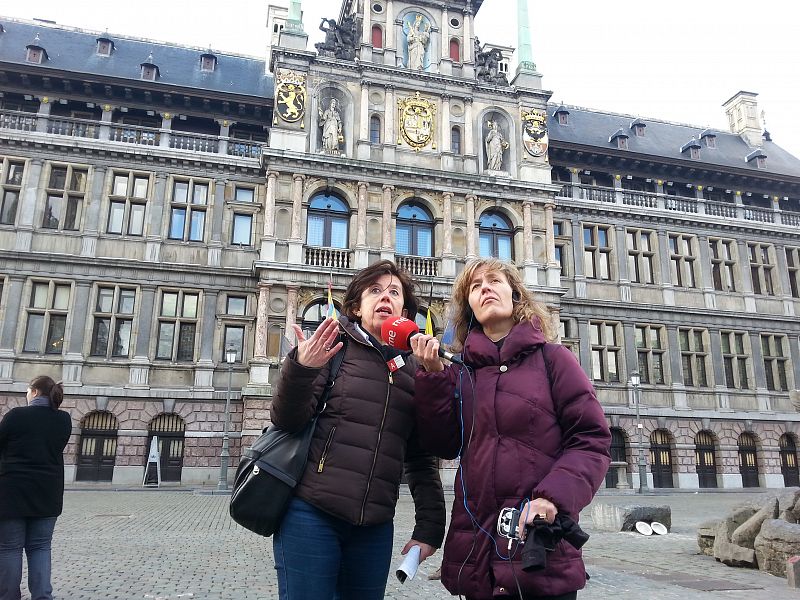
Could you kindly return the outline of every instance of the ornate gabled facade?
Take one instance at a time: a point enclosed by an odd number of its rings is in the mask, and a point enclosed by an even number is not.
[[[779,486],[795,482],[798,417],[791,395],[800,379],[800,162],[764,136],[754,136],[755,95],[744,91],[727,102],[731,133],[552,104],[524,43],[516,73],[507,72],[503,46],[478,43],[473,21],[479,1],[344,0],[339,13],[319,24],[325,38],[311,49],[298,1],[266,33],[279,39],[265,60],[4,19],[0,37],[0,282],[0,377],[6,385],[5,407],[21,404],[28,379],[43,372],[64,380],[75,430],[68,457],[68,480],[141,481],[150,436],[159,435],[167,478],[189,483],[216,482],[225,428],[227,377],[233,381],[231,456],[268,424],[270,395],[295,323],[312,330],[327,314],[329,289],[336,303],[355,271],[381,258],[393,259],[413,273],[436,329],[443,333],[452,280],[471,257],[491,255],[513,260],[562,326],[562,336],[593,379],[615,433],[609,487],[637,485],[637,449],[648,454],[649,483],[658,487]],[[226,349],[236,354],[235,363],[225,364]],[[635,388],[628,382],[636,371],[642,382]]]

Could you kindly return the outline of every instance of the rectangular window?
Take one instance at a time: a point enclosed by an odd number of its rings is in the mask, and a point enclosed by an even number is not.
[[[15,225],[21,189],[22,180],[24,172],[24,163],[20,162],[14,162],[7,159],[3,159],[0,163],[0,224],[11,225]]]
[[[236,245],[251,246],[252,225],[253,215],[249,214],[242,214],[234,213],[233,218],[233,227],[231,244]]]
[[[246,297],[238,296],[231,296],[227,296],[226,314],[230,315],[245,316],[246,314]]]
[[[748,361],[749,357],[746,351],[745,332],[726,331],[722,331],[721,336],[723,360],[726,383],[727,387],[733,389],[749,389]]]
[[[70,284],[48,281],[33,281],[29,305],[27,309],[27,323],[23,351],[44,354],[61,354],[63,350],[63,345],[70,300],[71,288]]]
[[[223,356],[230,348],[236,352],[236,362],[240,364],[243,360],[244,340],[245,327],[241,326],[226,325],[225,328],[225,337],[224,341]]]
[[[734,272],[736,262],[735,258],[736,254],[736,243],[732,240],[709,238],[709,242],[712,270],[712,277],[714,289],[718,291],[729,292],[736,291]]]
[[[198,320],[198,313],[199,293],[191,292],[162,290],[160,309],[156,355],[156,359],[164,359],[182,362],[194,362],[196,331]]]
[[[660,326],[646,325],[637,325],[635,329],[635,340],[638,357],[638,367],[642,383],[665,384],[664,369],[664,356],[665,352],[664,335],[664,328]]]
[[[561,277],[568,277],[572,275],[570,267],[571,238],[569,234],[568,223],[561,221],[554,221],[553,226],[555,245],[555,261],[559,264]]]
[[[584,245],[584,260],[585,274],[587,278],[609,280],[611,277],[611,261],[610,228],[598,225],[583,225]]]
[[[580,341],[575,323],[570,319],[561,319],[559,332],[561,344],[569,348],[579,360],[580,353],[579,348]]]
[[[109,213],[107,227],[107,233],[116,234],[125,234],[133,236],[143,236],[147,202],[149,197],[151,185],[150,175],[136,172],[114,172],[109,199]]]
[[[753,288],[754,294],[773,296],[775,295],[773,279],[773,274],[774,264],[771,258],[772,254],[772,246],[769,244],[763,244],[751,242],[748,246],[749,257]]]
[[[235,201],[245,203],[253,203],[255,198],[255,191],[253,188],[249,188],[236,186],[235,191]]]
[[[764,363],[767,386],[768,390],[775,391],[789,391],[789,384],[787,376],[788,359],[786,350],[788,343],[786,336],[761,334],[761,338],[762,352]]]
[[[600,321],[591,321],[590,326],[590,334],[592,365],[592,376],[595,381],[616,382],[620,381],[619,374],[619,359],[621,352],[619,329],[619,323]]]
[[[649,284],[654,283],[654,260],[655,255],[654,250],[656,246],[656,235],[654,231],[635,229],[627,229],[626,233],[626,237],[628,249],[628,277],[631,282]]]
[[[800,298],[800,248],[795,248],[787,247],[785,249],[789,283],[791,296],[795,298]]]
[[[696,282],[695,264],[696,260],[696,237],[682,234],[669,234],[669,239],[671,266],[672,284],[678,287],[693,288],[697,287]]]
[[[173,184],[169,233],[169,238],[186,241],[204,241],[206,212],[209,193],[209,182],[192,179],[188,181],[174,181]]]
[[[88,170],[75,168],[71,165],[52,165],[47,190],[45,209],[42,222],[42,228],[75,231],[80,229],[81,219],[85,199]]]
[[[117,286],[111,287],[98,287],[97,298],[94,309],[94,324],[90,354],[94,356],[111,357],[129,357],[131,340],[132,325],[136,300],[136,290]]]
[[[709,387],[708,372],[708,347],[707,340],[708,334],[705,329],[691,328],[680,328],[678,332],[684,384],[688,386],[699,387]]]

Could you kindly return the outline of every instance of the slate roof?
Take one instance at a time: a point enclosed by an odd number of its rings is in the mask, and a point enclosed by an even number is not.
[[[767,157],[765,169],[759,169],[755,161],[746,162],[746,157],[754,151],[739,135],[719,130],[709,130],[705,127],[673,123],[640,117],[647,127],[644,136],[629,136],[627,153],[680,160],[716,168],[724,167],[751,170],[755,173],[800,177],[800,159],[795,157],[772,141],[764,141],[761,149]],[[595,147],[600,151],[611,150],[621,152],[610,139],[620,128],[627,129],[629,123],[637,117],[566,105],[552,104],[548,107],[548,127],[551,141]],[[692,138],[696,140],[711,133],[716,136],[716,148],[701,147],[699,160],[690,159],[680,151]],[[566,109],[569,114],[569,125],[560,125],[555,113]]]
[[[40,68],[98,76],[141,81],[141,66],[152,53],[154,64],[158,66],[159,76],[155,82],[146,81],[148,86],[159,85],[234,94],[269,99],[274,95],[272,75],[265,74],[265,60],[222,52],[212,51],[218,60],[214,72],[203,72],[200,68],[200,57],[209,50],[122,36],[107,32],[101,33],[43,23],[0,17],[0,63],[24,65],[28,68]],[[46,50],[49,59],[39,65],[26,62],[26,46],[32,43],[38,33],[38,44]],[[111,56],[101,56],[96,53],[97,39],[103,37],[115,43]]]

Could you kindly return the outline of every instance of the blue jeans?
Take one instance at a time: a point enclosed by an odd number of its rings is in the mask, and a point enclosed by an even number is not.
[[[51,571],[51,543],[57,517],[46,518],[0,519],[0,600],[19,600],[21,596],[20,587],[22,576],[22,557],[23,547],[27,556],[28,572],[28,587],[32,600],[52,600]]]
[[[393,522],[372,526],[356,526],[323,512],[300,499],[294,498],[278,532],[274,535],[273,544],[280,600],[383,600],[391,561],[393,538]]]

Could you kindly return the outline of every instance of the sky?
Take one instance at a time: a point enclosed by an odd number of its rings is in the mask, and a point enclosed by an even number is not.
[[[727,119],[721,105],[741,89],[758,93],[759,110],[764,112],[773,141],[800,158],[800,116],[796,107],[800,98],[799,28],[785,0],[672,0],[668,3],[637,0],[562,0],[557,3],[529,2],[534,59],[552,101],[641,117],[727,130]],[[63,25],[182,44],[263,57],[267,43],[266,8],[269,0],[190,0],[141,0],[111,3],[97,0],[38,0],[34,2],[4,2],[0,9],[0,16],[49,19]],[[485,0],[476,20],[476,33],[481,41],[516,46],[516,34],[508,20],[516,21],[516,0]],[[321,16],[338,17],[340,0],[303,0],[306,29],[310,33],[309,48],[324,35],[317,29]]]

